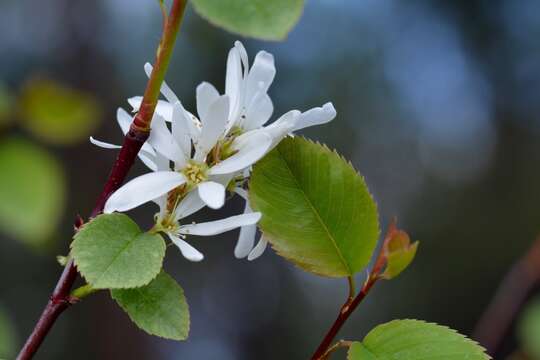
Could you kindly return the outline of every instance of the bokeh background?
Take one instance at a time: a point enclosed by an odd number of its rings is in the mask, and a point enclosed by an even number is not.
[[[243,40],[252,58],[262,48],[276,55],[277,77],[270,91],[277,116],[293,108],[304,110],[332,100],[339,113],[334,123],[306,131],[303,135],[322,141],[347,156],[365,177],[379,207],[383,229],[393,215],[421,246],[415,263],[397,280],[378,285],[347,324],[340,338],[359,339],[372,327],[395,318],[417,318],[437,322],[470,334],[502,277],[539,234],[540,166],[540,0],[308,0],[303,17],[286,41],[278,43]],[[154,0],[1,0],[0,5],[0,347],[0,357],[10,358],[28,335],[61,271],[54,256],[67,254],[75,213],[87,216],[117,153],[92,147],[87,140],[89,135],[115,143],[122,138],[115,120],[116,107],[129,108],[125,98],[142,94],[146,80],[142,64],[152,60],[161,29],[160,11]],[[255,262],[234,259],[233,252],[237,231],[192,242],[207,255],[203,263],[191,264],[170,248],[165,266],[184,288],[190,305],[192,324],[190,340],[180,343],[153,338],[138,330],[106,293],[98,293],[63,314],[38,354],[38,359],[308,359],[334,318],[346,294],[346,281],[320,278],[297,269],[270,251]],[[237,37],[211,26],[189,8],[167,79],[188,109],[195,109],[195,86],[205,79],[223,90],[226,53]],[[519,323],[504,342],[501,358],[524,346]],[[241,202],[231,201],[223,211],[200,213],[198,219],[241,212]],[[151,205],[131,213],[141,225],[149,226],[154,209]],[[130,176],[144,172],[139,164]]]

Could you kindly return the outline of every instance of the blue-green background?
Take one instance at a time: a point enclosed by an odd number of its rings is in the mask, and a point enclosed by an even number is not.
[[[379,207],[384,229],[392,215],[421,245],[414,265],[396,280],[378,285],[344,329],[341,338],[360,339],[374,325],[396,318],[417,318],[442,323],[469,335],[504,273],[530,245],[540,230],[540,1],[531,0],[308,0],[302,19],[286,41],[278,43],[243,40],[252,58],[260,48],[276,55],[277,77],[270,91],[277,116],[293,108],[304,110],[332,100],[339,114],[333,123],[306,131],[305,135],[328,144],[350,159],[365,177]],[[346,294],[346,281],[326,279],[301,272],[270,251],[254,263],[233,258],[236,231],[221,236],[191,240],[207,256],[203,263],[189,263],[170,247],[166,267],[184,287],[193,316],[190,340],[179,343],[151,337],[137,329],[105,293],[94,296],[64,313],[41,349],[37,359],[307,359],[334,318]],[[16,95],[28,77],[41,74],[96,96],[104,112],[94,136],[115,143],[121,139],[115,120],[116,106],[128,107],[125,98],[143,93],[146,78],[141,67],[153,58],[161,27],[159,8],[154,0],[1,0],[0,5],[0,79]],[[40,313],[61,270],[53,256],[67,252],[75,213],[88,215],[116,153],[96,148],[84,141],[66,147],[37,139],[15,121],[0,129],[0,142],[17,134],[45,148],[60,160],[67,178],[68,200],[61,223],[48,246],[38,252],[0,231],[0,304],[10,316],[20,345]],[[195,110],[195,86],[205,79],[223,89],[226,53],[238,37],[212,27],[189,8],[167,79],[188,108]],[[234,199],[223,211],[202,213],[199,219],[241,212],[241,203]],[[132,213],[142,226],[149,226],[154,209],[151,205]],[[515,348],[514,334],[507,335],[501,357]],[[132,176],[145,170],[138,164]]]

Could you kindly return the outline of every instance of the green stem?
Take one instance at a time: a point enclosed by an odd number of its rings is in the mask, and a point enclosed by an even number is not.
[[[158,101],[161,86],[164,80],[167,69],[170,62],[174,46],[187,2],[187,0],[174,1],[170,13],[166,18],[163,35],[157,51],[155,64],[145,91],[140,109],[131,126],[132,129],[138,131],[149,131],[153,113]]]
[[[72,291],[70,295],[78,300],[81,300],[89,295],[90,295],[95,292],[99,290],[98,289],[94,289],[90,284],[86,284]]]

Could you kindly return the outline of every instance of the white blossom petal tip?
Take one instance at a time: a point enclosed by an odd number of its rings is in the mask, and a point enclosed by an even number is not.
[[[121,148],[121,146],[97,140],[91,136],[90,137],[89,139],[91,143],[99,147],[107,149],[117,149]]]
[[[229,231],[239,227],[256,224],[259,220],[261,216],[260,212],[247,214],[237,215],[220,220],[195,224],[186,225],[182,225],[179,230],[179,233],[187,235],[210,236],[215,235]]]
[[[337,113],[332,103],[328,102],[321,107],[317,107],[309,110],[303,113],[298,117],[294,127],[294,131],[296,131],[307,127],[324,124],[329,122],[334,119]]]
[[[127,99],[128,104],[132,107],[132,112],[137,112],[139,109],[142,102],[143,97],[141,96],[135,96]]]
[[[194,262],[199,262],[204,259],[204,255],[184,240],[177,236],[169,233],[167,234],[171,240],[180,250],[183,256],[188,260]]]
[[[104,213],[111,213],[116,211],[121,212],[132,209],[157,198],[175,188],[186,182],[185,177],[180,173],[168,171],[160,171],[149,173],[135,178],[124,185],[111,195],[107,201],[104,208]]]
[[[267,247],[268,243],[268,241],[263,237],[261,237],[261,238],[256,246],[251,251],[247,257],[248,261],[252,261],[260,257],[264,252]]]
[[[196,91],[196,97],[197,113],[201,119],[207,119],[207,113],[212,103],[218,99],[220,95],[213,85],[207,82],[203,82],[197,86]]]
[[[240,235],[234,250],[234,255],[237,259],[241,259],[247,257],[252,250],[254,246],[255,239],[256,233],[256,224],[253,225],[243,226],[240,231]]]
[[[153,70],[153,66],[148,62],[146,62],[144,66],[144,70],[147,76],[150,77],[151,74]]]
[[[225,187],[221,184],[216,182],[210,181],[206,181],[201,183],[197,187],[199,196],[209,207],[213,209],[217,209],[221,208],[224,204],[225,200]]]

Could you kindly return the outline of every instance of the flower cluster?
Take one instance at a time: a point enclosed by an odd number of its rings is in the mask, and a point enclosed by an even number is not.
[[[105,213],[128,211],[152,200],[161,209],[155,216],[154,230],[166,233],[171,240],[188,260],[201,261],[204,255],[185,241],[186,235],[210,236],[241,227],[240,236],[234,252],[236,257],[252,260],[261,255],[268,242],[262,237],[255,246],[256,224],[262,215],[250,209],[245,182],[253,165],[281,141],[285,136],[303,128],[328,122],[337,115],[331,103],[303,112],[296,110],[289,111],[270,124],[266,125],[273,113],[273,104],[267,92],[276,74],[273,56],[265,51],[258,52],[250,69],[247,52],[238,40],[229,53],[227,61],[225,94],[221,95],[212,84],[204,82],[196,88],[197,117],[185,109],[175,93],[164,82],[160,90],[165,99],[158,102],[151,126],[151,135],[140,151],[139,158],[152,172],[135,178],[116,191],[108,200],[104,209]],[[181,224],[181,220],[207,206],[216,210],[224,205],[227,190],[236,193],[246,201],[245,213],[220,220],[195,224]],[[128,131],[133,117],[123,109],[118,109],[117,120],[124,134]],[[143,97],[134,97],[127,100],[135,112],[139,110]],[[121,147],[90,138],[92,143],[104,148],[113,149]],[[145,64],[145,72],[149,77],[153,66]]]

